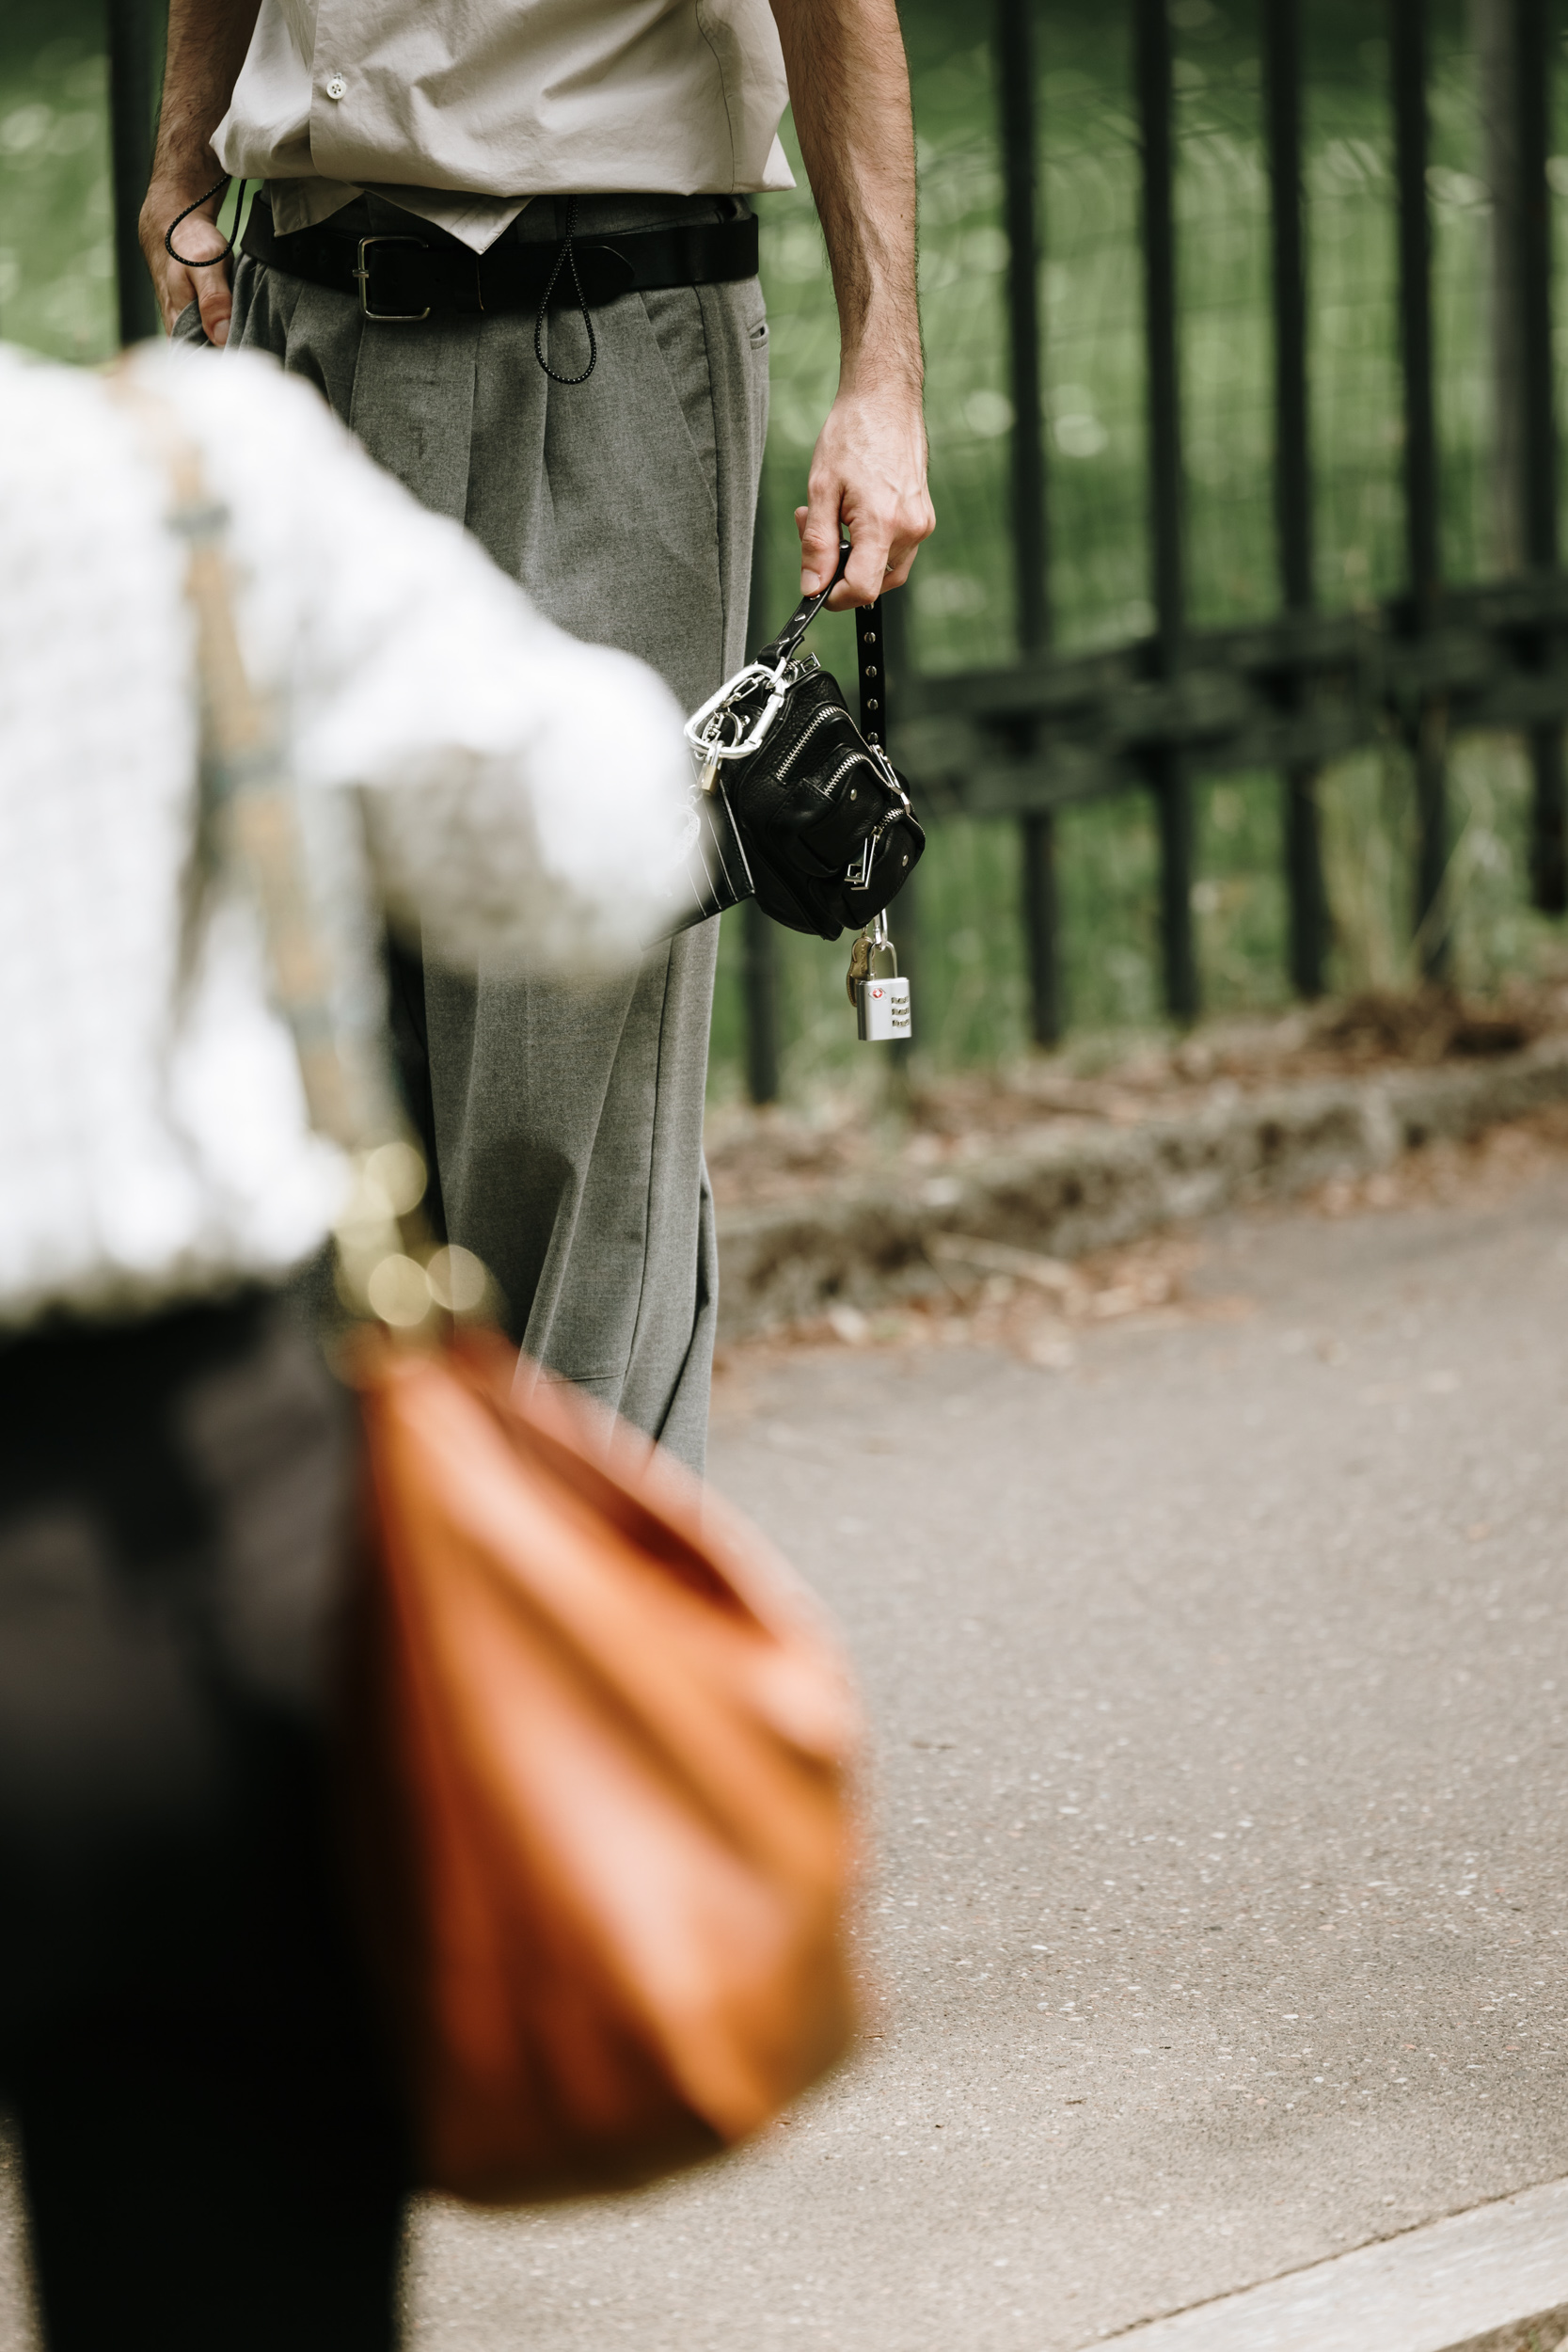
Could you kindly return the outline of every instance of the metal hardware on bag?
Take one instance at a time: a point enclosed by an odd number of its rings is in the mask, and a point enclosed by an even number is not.
[[[863,890],[869,886],[876,853],[886,827],[878,825],[863,843],[860,861],[847,867],[845,878],[848,886],[856,890]]]
[[[880,912],[857,940],[851,953],[848,985],[857,1010],[857,1031],[860,1041],[908,1041],[912,1034],[910,981],[897,974],[896,952]]]
[[[699,764],[749,757],[758,749],[774,723],[789,690],[821,666],[814,655],[796,657],[795,648],[844,574],[850,553],[849,542],[843,541],[833,579],[816,596],[803,600],[781,638],[766,649],[779,657],[774,667],[757,660],[748,663],[712,695],[686,723],[686,739]],[[724,723],[734,716],[733,706],[749,691],[765,684],[768,689],[768,700],[753,723],[726,741],[722,734]]]
[[[846,882],[852,889],[863,890],[869,886],[875,856],[887,826],[885,819],[863,842],[860,860],[847,869]],[[887,754],[878,742],[868,746],[871,755],[890,785],[897,794],[906,814],[912,816],[912,805],[903,785]],[[841,769],[831,781],[835,782],[846,771]]]
[[[784,702],[789,681],[785,661],[773,670],[755,660],[745,665],[687,721],[684,732],[689,745],[698,761],[705,764],[751,756],[768,734]],[[765,685],[769,689],[767,703],[748,733],[743,725],[738,737],[725,742],[721,731],[733,713],[733,707],[747,692]]]
[[[362,314],[369,320],[379,323],[420,323],[430,316],[430,305],[418,313],[396,313],[372,309],[370,301],[370,268],[365,256],[372,246],[388,245],[414,246],[422,250],[429,250],[428,242],[411,235],[372,234],[358,239],[358,263],[351,274],[358,283]]]
[[[887,782],[897,794],[906,814],[913,816],[912,804],[903,783],[893,764],[890,755],[879,742],[872,741],[868,748],[882,771]]]
[[[789,691],[821,668],[816,655],[782,661],[775,670],[757,662],[748,663],[686,723],[685,737],[700,766],[700,787],[706,792],[715,788],[718,763],[750,757],[768,734]],[[768,699],[749,728],[743,720],[736,736],[726,742],[721,730],[734,716],[734,706],[765,683],[769,689]]]
[[[857,985],[857,1027],[860,1042],[908,1042],[911,1034],[910,986],[908,978],[895,976],[879,979],[874,976]]]

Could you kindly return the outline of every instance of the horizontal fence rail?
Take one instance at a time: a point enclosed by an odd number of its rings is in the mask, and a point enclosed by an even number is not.
[[[1568,579],[1544,578],[1448,592],[1420,627],[1413,602],[1399,600],[1374,615],[1298,615],[1189,638],[1179,668],[1169,668],[1159,638],[1101,653],[925,681],[911,675],[895,683],[904,717],[896,731],[899,758],[933,817],[1024,817],[1137,787],[1157,757],[1185,758],[1212,773],[1268,768],[1312,770],[1386,737],[1391,725],[1415,733],[1425,711],[1441,703],[1449,729],[1542,730],[1568,723],[1568,667],[1556,650],[1568,631]],[[1543,661],[1543,639],[1555,650]]]

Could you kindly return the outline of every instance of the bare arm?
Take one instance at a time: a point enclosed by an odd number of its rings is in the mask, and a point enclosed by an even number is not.
[[[817,591],[836,564],[841,525],[855,544],[853,558],[832,605],[864,604],[907,578],[918,545],[935,527],[927,484],[927,445],[922,408],[923,372],[915,277],[915,158],[908,71],[895,0],[771,0],[788,77],[796,129],[827,243],[840,320],[841,365],[838,392],[816,445],[808,483],[808,505],[796,513],[802,547],[802,594]]]
[[[226,112],[255,26],[261,0],[170,0],[165,84],[151,182],[140,216],[140,240],[167,328],[193,299],[199,301],[203,326],[210,341],[220,345],[227,340],[232,305],[228,268],[220,265],[190,271],[170,258],[163,242],[171,221],[220,180],[223,170],[210,141]],[[225,251],[214,219],[222,197],[215,197],[182,222],[173,235],[177,251],[197,261],[210,260]]]

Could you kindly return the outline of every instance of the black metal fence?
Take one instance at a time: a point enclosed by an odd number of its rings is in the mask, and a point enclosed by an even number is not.
[[[1445,748],[1462,727],[1523,731],[1534,764],[1532,892],[1544,912],[1568,907],[1562,725],[1568,715],[1568,580],[1560,569],[1548,121],[1558,33],[1546,0],[1498,0],[1506,13],[1512,189],[1494,191],[1516,248],[1499,297],[1513,307],[1519,416],[1511,438],[1525,566],[1505,582],[1462,589],[1442,579],[1432,308],[1427,0],[1385,0],[1395,137],[1407,588],[1373,613],[1324,615],[1316,609],[1303,157],[1302,0],[1263,0],[1261,107],[1271,184],[1277,617],[1260,626],[1197,632],[1187,620],[1179,273],[1175,228],[1172,46],[1166,0],[1133,0],[1135,106],[1141,143],[1148,468],[1148,547],[1154,634],[1112,651],[1062,659],[1051,653],[1051,538],[1041,399],[1032,0],[997,0],[996,41],[1006,193],[1014,427],[1012,486],[1021,658],[1009,667],[925,680],[904,669],[894,680],[898,755],[932,812],[1013,818],[1023,828],[1023,900],[1036,1040],[1053,1043],[1062,1028],[1053,878],[1055,814],[1065,803],[1138,789],[1152,794],[1159,823],[1164,984],[1170,1015],[1190,1022],[1201,1000],[1192,917],[1194,778],[1227,771],[1275,769],[1284,796],[1291,980],[1305,996],[1322,992],[1328,925],[1313,785],[1323,764],[1398,728],[1415,757],[1418,834],[1410,918],[1425,970],[1441,973],[1449,946],[1444,888],[1449,844]]]
[[[1444,580],[1433,318],[1433,225],[1429,187],[1430,39],[1436,0],[1375,0],[1365,19],[1386,41],[1396,204],[1405,575],[1403,592],[1372,610],[1328,612],[1318,608],[1304,143],[1303,11],[1312,0],[1259,0],[1259,112],[1270,194],[1276,616],[1249,626],[1199,629],[1190,624],[1185,517],[1176,79],[1169,0],[1132,0],[1132,103],[1139,146],[1148,470],[1147,541],[1151,634],[1094,653],[1054,652],[1050,483],[1043,383],[1037,0],[993,0],[1011,405],[1010,533],[1017,657],[1006,666],[922,676],[905,657],[895,597],[888,630],[897,755],[928,814],[1009,820],[1021,829],[1022,905],[1034,1038],[1053,1044],[1064,1026],[1056,871],[1057,813],[1070,803],[1137,791],[1150,796],[1158,822],[1163,992],[1172,1018],[1192,1021],[1202,996],[1193,915],[1195,788],[1212,774],[1270,770],[1280,777],[1291,984],[1307,997],[1323,991],[1331,922],[1321,855],[1317,782],[1324,764],[1395,733],[1412,755],[1418,820],[1409,921],[1423,969],[1441,974],[1449,947],[1448,747],[1460,730],[1504,729],[1527,739],[1533,767],[1532,896],[1544,912],[1568,908],[1568,807],[1561,737],[1568,711],[1568,578],[1560,565],[1550,160],[1551,95],[1560,37],[1553,0],[1489,0],[1497,32],[1506,185],[1492,185],[1498,261],[1495,328],[1512,354],[1497,442],[1517,513],[1515,568],[1486,585]],[[122,331],[150,326],[134,226],[149,156],[150,0],[108,0],[114,97],[114,167]],[[777,1091],[780,1040],[774,947],[763,922],[744,928],[749,1086],[759,1099]]]

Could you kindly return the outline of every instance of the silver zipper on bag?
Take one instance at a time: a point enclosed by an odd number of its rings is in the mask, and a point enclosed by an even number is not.
[[[826,779],[816,787],[825,797],[832,794],[840,782],[858,765],[870,764],[868,752],[863,748],[846,756]]]
[[[824,724],[845,715],[840,706],[829,704],[812,715],[791,747],[779,762],[775,771],[776,777],[783,778],[794,763],[812,736]]]

